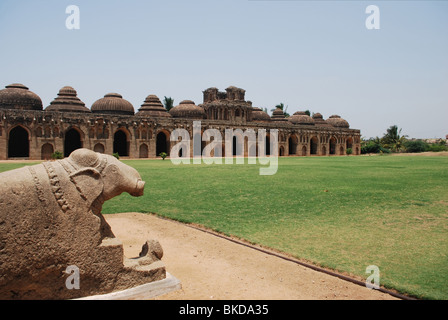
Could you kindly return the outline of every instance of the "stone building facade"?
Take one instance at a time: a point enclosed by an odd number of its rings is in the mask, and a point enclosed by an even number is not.
[[[211,129],[218,129],[224,137],[225,129],[254,129],[256,133],[260,129],[278,129],[278,155],[283,156],[308,156],[345,155],[350,147],[353,155],[359,155],[361,148],[360,141],[361,137],[360,130],[350,128],[348,122],[336,114],[325,119],[318,112],[311,117],[304,112],[297,112],[287,118],[281,109],[275,110],[271,117],[259,108],[253,107],[251,102],[245,100],[245,90],[231,86],[224,93],[215,88],[209,88],[203,91],[203,103],[198,105],[190,100],[184,100],[168,112],[155,94],[148,95],[136,113],[132,104],[117,93],[110,93],[95,102],[88,108],[77,96],[76,90],[68,86],[61,89],[50,105],[44,108],[40,97],[21,84],[10,84],[0,91],[0,160],[11,159],[29,159],[33,160],[50,159],[54,151],[60,151],[67,157],[72,151],[82,147],[106,154],[116,153],[125,158],[155,158],[162,152],[170,153],[170,134],[177,128],[187,129],[192,134],[194,121],[201,120],[202,130]]]

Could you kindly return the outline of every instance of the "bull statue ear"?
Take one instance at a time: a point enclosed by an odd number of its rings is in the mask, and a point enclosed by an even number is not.
[[[92,168],[84,168],[70,175],[70,179],[75,185],[80,195],[87,203],[87,207],[91,208],[90,207],[95,200],[102,194],[104,185],[101,175],[96,169]]]

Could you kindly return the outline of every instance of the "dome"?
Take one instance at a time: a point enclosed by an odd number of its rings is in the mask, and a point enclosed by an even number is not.
[[[22,84],[21,84],[15,84],[7,85],[4,90],[0,90],[0,109],[7,109],[30,110],[43,110],[42,101],[38,95],[28,90],[30,89]]]
[[[168,113],[164,106],[162,104],[159,98],[155,95],[148,95],[145,100],[138,112],[137,115],[144,116],[148,116],[157,118],[158,117],[171,117],[170,113]]]
[[[130,115],[134,115],[134,109],[131,103],[127,100],[123,99],[121,95],[116,93],[109,93],[102,98],[93,103],[91,110],[93,113],[114,114]]]
[[[322,114],[318,113],[314,113],[312,117],[314,121],[316,126],[329,127],[333,126],[330,124],[325,120],[323,118]]]
[[[252,121],[259,122],[264,122],[271,121],[271,117],[264,111],[260,108],[253,108],[252,113]]]
[[[349,128],[349,123],[344,119],[343,119],[338,115],[331,115],[326,121],[335,127],[344,128]]]
[[[314,119],[309,116],[309,115],[302,111],[298,111],[293,114],[294,115],[288,118],[288,119],[291,123],[301,125],[315,125]]]
[[[91,112],[85,105],[77,96],[76,90],[69,86],[66,86],[59,90],[58,96],[50,104],[45,110],[46,111],[72,112],[78,112],[89,113]]]
[[[276,110],[274,110],[272,115],[271,117],[272,121],[277,121],[279,122],[288,121],[282,109],[280,108],[276,108]]]
[[[204,109],[196,105],[193,101],[189,100],[184,100],[177,106],[171,109],[169,112],[173,117],[178,118],[184,118],[203,119],[205,115],[205,113]]]

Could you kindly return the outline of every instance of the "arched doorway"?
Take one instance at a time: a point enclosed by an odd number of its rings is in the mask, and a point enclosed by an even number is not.
[[[353,146],[353,139],[350,137],[349,137],[346,142],[346,149],[352,148]]]
[[[296,155],[297,151],[297,148],[298,140],[296,136],[290,136],[288,140],[289,148],[289,155]]]
[[[317,137],[312,137],[310,141],[310,154],[315,155],[318,153],[318,141]]]
[[[72,128],[67,131],[65,135],[64,148],[64,156],[67,157],[74,151],[77,149],[82,148],[82,145],[81,136],[78,130]]]
[[[330,140],[330,155],[332,155],[336,154],[336,140],[333,136]]]
[[[105,149],[103,144],[99,143],[97,143],[96,145],[95,143],[94,150],[96,152],[101,153],[105,153]]]
[[[270,156],[271,155],[270,148],[271,148],[270,141],[270,136],[268,135],[266,135],[265,142],[265,146],[266,156]]]
[[[344,155],[345,154],[344,149],[344,148],[342,145],[340,148],[340,155]]]
[[[118,153],[119,157],[125,156],[123,157],[129,156],[129,151],[127,137],[126,133],[122,130],[119,130],[115,132],[114,137],[113,149],[113,153]]]
[[[302,148],[302,156],[307,156],[307,148],[308,147],[304,146]]]
[[[279,149],[279,156],[284,156],[284,148],[282,145]]]
[[[139,154],[139,158],[148,158],[149,154],[148,150],[148,146],[146,144],[142,144],[140,147]]]
[[[53,153],[54,153],[54,149],[52,144],[48,143],[45,143],[41,148],[41,159],[44,160],[50,160]]]
[[[322,155],[327,155],[327,153],[326,146],[322,146]]]
[[[156,156],[158,156],[161,154],[160,153],[164,152],[169,155],[169,138],[167,134],[164,132],[162,131],[158,133],[156,139]]]
[[[20,126],[14,128],[9,132],[8,149],[8,158],[15,158],[19,157],[21,158],[25,158],[29,157],[29,135],[27,130]]]

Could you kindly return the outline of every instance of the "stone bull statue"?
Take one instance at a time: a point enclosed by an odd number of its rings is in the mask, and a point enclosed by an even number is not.
[[[131,259],[124,259],[122,244],[115,236],[100,211],[105,201],[126,192],[134,196],[143,196],[144,183],[136,170],[124,164],[112,156],[101,154],[85,149],[77,149],[65,160],[50,161],[5,172],[0,174],[0,299],[63,299],[90,296],[121,290],[165,278],[166,274],[165,267],[160,260],[163,253],[157,241],[148,241],[144,246],[139,258]],[[78,288],[67,285],[69,274],[66,270],[79,270]]]

